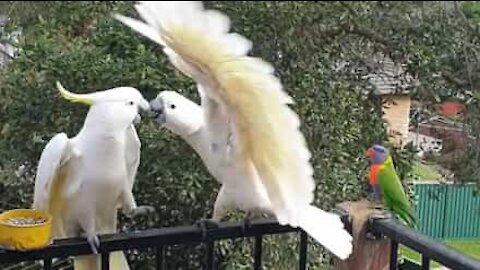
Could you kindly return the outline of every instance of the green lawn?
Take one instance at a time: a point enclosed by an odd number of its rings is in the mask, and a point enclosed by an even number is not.
[[[480,260],[480,240],[446,240],[444,244],[457,250],[467,255]],[[419,253],[404,246],[400,246],[400,254],[404,257],[406,257],[419,263],[421,262],[421,257]],[[429,266],[433,269],[442,266],[435,262],[431,262]]]
[[[437,180],[441,179],[441,175],[438,172],[434,166],[423,164],[419,162],[417,162],[414,166],[413,171],[413,175],[417,177],[419,181],[426,180],[430,181],[431,180]]]
[[[451,247],[471,256],[476,259],[480,260],[480,240],[472,240],[468,241],[446,241],[446,245]]]

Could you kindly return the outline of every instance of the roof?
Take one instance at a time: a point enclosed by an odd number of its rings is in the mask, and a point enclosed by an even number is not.
[[[2,42],[4,43],[0,43],[0,69],[5,67],[15,56],[17,49],[10,44],[6,42]],[[2,37],[14,40],[16,40],[21,33],[22,32],[18,30],[16,31],[11,32],[7,33],[4,33]],[[3,27],[7,23],[8,19],[5,15],[0,15],[0,31]]]
[[[465,106],[461,103],[456,101],[449,101],[441,104],[438,107],[439,114],[443,116],[452,116],[461,115],[463,114],[465,110]]]
[[[395,62],[390,58],[381,54],[376,54],[373,58],[373,62],[377,65],[379,70],[364,77],[364,79],[368,79],[373,88],[375,95],[392,95],[390,94],[406,95],[410,94],[410,91],[412,87],[418,86],[419,82],[413,78],[410,74],[406,73],[404,69],[405,65],[400,64]]]

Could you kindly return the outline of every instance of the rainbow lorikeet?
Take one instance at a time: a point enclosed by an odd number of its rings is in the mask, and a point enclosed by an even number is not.
[[[369,175],[369,183],[372,188],[375,200],[379,201],[383,198],[384,207],[393,212],[395,216],[409,226],[414,226],[416,222],[416,219],[412,211],[411,207],[399,178],[395,170],[392,158],[389,153],[388,149],[380,145],[374,145],[368,149],[367,153],[372,164],[371,165]]]

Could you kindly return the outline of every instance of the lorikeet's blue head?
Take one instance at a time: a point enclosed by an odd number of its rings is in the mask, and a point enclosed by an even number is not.
[[[381,164],[386,160],[389,155],[389,150],[386,148],[380,145],[374,145],[368,149],[367,154],[369,157],[373,165],[374,164]]]

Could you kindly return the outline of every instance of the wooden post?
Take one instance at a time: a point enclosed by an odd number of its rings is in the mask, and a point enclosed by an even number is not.
[[[346,202],[336,205],[338,209],[347,213],[350,221],[352,225],[352,229],[351,233],[353,237],[353,249],[352,253],[348,259],[342,261],[337,258],[334,259],[335,270],[389,270],[390,250],[390,240],[387,238],[382,238],[376,239],[371,237],[367,237],[367,227],[369,217],[375,214],[378,214],[378,210],[374,209],[373,205],[365,199],[361,201],[353,202]]]

